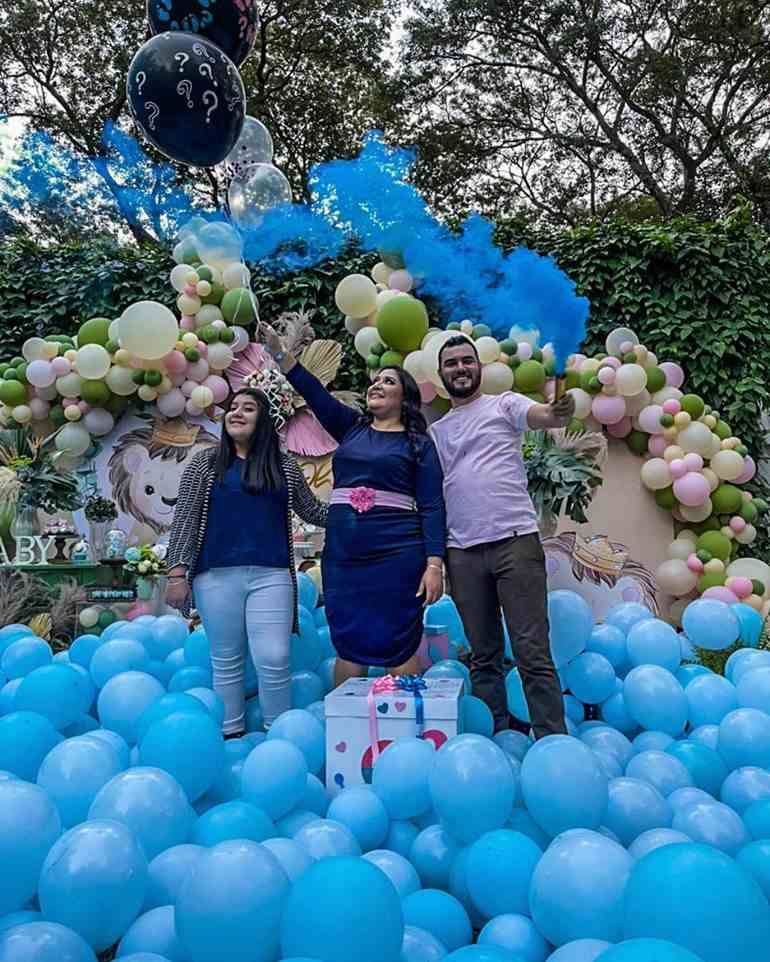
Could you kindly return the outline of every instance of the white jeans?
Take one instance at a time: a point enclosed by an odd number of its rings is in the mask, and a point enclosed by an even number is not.
[[[254,566],[234,566],[211,569],[195,577],[193,584],[194,599],[210,643],[214,690],[223,698],[225,709],[223,728],[225,734],[243,730],[245,713],[244,676],[247,643],[258,677],[260,703],[266,726],[291,706],[289,659],[290,641],[293,619],[293,587],[289,569]]]

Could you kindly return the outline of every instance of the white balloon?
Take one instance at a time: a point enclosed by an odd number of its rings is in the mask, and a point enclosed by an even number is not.
[[[367,326],[358,331],[354,339],[354,346],[356,350],[362,358],[366,359],[374,346],[383,344],[376,327]]]
[[[226,369],[232,362],[234,358],[233,352],[229,345],[218,342],[209,345],[207,359],[210,368],[215,371],[220,371]]]
[[[65,397],[78,397],[80,393],[82,382],[82,378],[75,371],[56,379],[56,388],[59,394]]]
[[[193,284],[197,282],[198,276],[194,268],[185,264],[178,264],[170,271],[170,282],[175,291],[181,293],[188,284]]]
[[[680,559],[670,559],[660,564],[656,572],[656,579],[660,587],[669,594],[678,597],[686,595],[696,587],[698,580],[697,575],[689,569],[685,561]]]
[[[231,329],[235,335],[235,340],[229,345],[233,353],[236,354],[241,353],[249,344],[250,340],[248,332],[241,326],[234,325]]]
[[[236,262],[227,265],[222,271],[222,282],[226,290],[238,288],[250,288],[251,273],[244,263]]]
[[[195,315],[195,324],[196,328],[208,325],[216,321],[224,319],[223,314],[219,306],[212,304],[204,304]]]
[[[618,354],[622,345],[629,340],[633,344],[640,343],[637,335],[629,328],[620,327],[615,329],[607,336],[605,344],[607,353],[611,355]]]
[[[137,384],[133,381],[131,369],[120,366],[113,366],[105,377],[105,382],[112,392],[119,396],[129,396],[137,391]]]
[[[426,353],[421,350],[415,350],[408,354],[404,360],[403,365],[404,370],[411,374],[418,383],[422,383],[429,380],[426,364],[428,358]]]
[[[27,362],[32,362],[36,360],[42,360],[46,358],[46,344],[50,343],[39,337],[32,337],[25,341],[22,347],[22,355]]]
[[[575,417],[582,420],[590,414],[592,407],[592,398],[587,392],[580,388],[573,388],[566,392],[574,398],[575,406]]]
[[[98,380],[104,377],[110,368],[111,364],[110,356],[103,346],[96,344],[87,344],[78,349],[75,363],[79,374],[86,379]]]
[[[91,439],[89,433],[84,426],[78,423],[68,423],[61,428],[55,436],[54,443],[57,450],[73,457],[77,457],[85,453],[91,445]]]
[[[501,351],[499,343],[494,337],[488,336],[483,336],[478,338],[475,344],[479,358],[482,364],[490,364],[499,360]],[[503,392],[494,392],[498,394]]]
[[[497,361],[482,366],[481,381],[480,385],[482,393],[487,394],[496,395],[501,394],[512,389],[514,381],[514,377],[512,369],[505,363]]]
[[[93,408],[84,415],[83,420],[83,425],[93,436],[100,437],[109,434],[113,428],[115,423],[114,418],[110,412],[104,409],[98,408]]]
[[[678,509],[683,517],[688,521],[692,523],[698,523],[705,520],[710,517],[713,511],[713,506],[711,498],[707,498],[706,502],[702,505],[694,507],[686,506],[680,504]]]

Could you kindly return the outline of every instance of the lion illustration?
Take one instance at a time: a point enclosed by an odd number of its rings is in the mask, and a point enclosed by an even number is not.
[[[179,484],[184,468],[192,455],[203,448],[218,444],[218,438],[198,424],[192,424],[182,418],[166,419],[158,417],[148,420],[147,425],[128,431],[119,438],[110,454],[108,466],[112,495],[120,510],[135,521],[129,536],[129,544],[155,543],[169,533],[178,496]]]

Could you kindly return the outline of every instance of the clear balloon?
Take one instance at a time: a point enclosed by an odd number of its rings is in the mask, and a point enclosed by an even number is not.
[[[284,174],[270,163],[258,163],[249,166],[240,174],[232,178],[228,191],[228,202],[232,219],[240,228],[250,228],[259,227],[266,211],[283,204],[290,204],[292,200],[291,186]]]
[[[240,135],[233,148],[223,162],[226,171],[229,176],[240,176],[253,164],[272,164],[274,149],[272,137],[263,123],[256,118],[248,115],[244,118],[243,128]]]

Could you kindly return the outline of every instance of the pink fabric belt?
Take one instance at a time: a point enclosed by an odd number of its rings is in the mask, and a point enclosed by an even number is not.
[[[416,504],[415,499],[409,496],[362,486],[351,488],[335,488],[332,492],[329,504],[346,504],[351,506],[358,514],[368,512],[374,506],[400,509],[410,511],[416,511]]]

